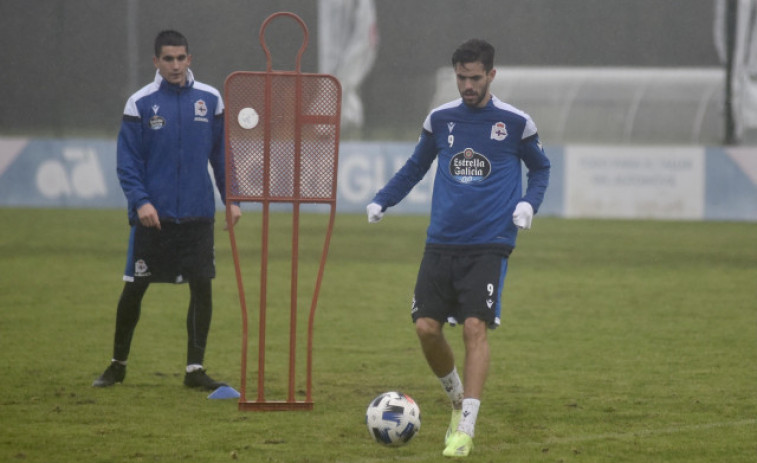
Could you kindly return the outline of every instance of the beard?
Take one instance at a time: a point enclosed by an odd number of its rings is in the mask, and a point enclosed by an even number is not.
[[[463,99],[463,102],[468,106],[473,108],[480,107],[482,103],[488,94],[489,87],[488,85],[482,89],[480,93],[473,90],[469,90],[460,94]]]

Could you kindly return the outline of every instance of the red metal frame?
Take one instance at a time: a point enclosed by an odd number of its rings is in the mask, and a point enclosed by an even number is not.
[[[247,400],[248,314],[238,249],[229,211],[226,216],[242,312],[242,364],[239,409],[264,411],[279,410],[309,410],[313,409],[312,388],[312,358],[314,317],[335,218],[338,147],[341,106],[341,85],[332,75],[301,73],[300,61],[308,42],[308,30],[301,18],[290,12],[279,12],[268,17],[261,26],[259,39],[267,60],[266,72],[236,72],[229,75],[225,83],[225,90],[227,109],[225,115],[226,133],[226,202],[259,202],[262,206],[262,230],[261,237],[257,396],[255,400]],[[287,400],[268,400],[265,395],[265,365],[269,235],[271,203],[292,203],[292,241],[290,327],[289,340],[289,368]],[[295,399],[296,339],[299,274],[298,270],[300,205],[306,203],[328,204],[330,208],[329,219],[311,303],[307,328],[306,388],[304,401]],[[263,133],[262,191],[258,194],[240,191],[235,187],[237,175],[233,168],[235,152],[233,144],[236,101],[229,97],[236,82],[264,81],[264,106],[260,121]],[[274,125],[270,117],[275,97],[273,87],[274,79],[293,77],[295,82],[293,137],[294,155],[292,195],[272,194],[271,161]],[[333,146],[332,153],[323,153],[331,163],[330,175],[325,175],[331,183],[322,187],[329,190],[328,195],[304,195],[301,184],[303,144],[307,145],[309,139],[303,140],[303,128],[316,124],[331,126],[332,131],[328,140]],[[265,41],[265,31],[271,21],[279,17],[287,17],[296,20],[303,32],[303,42],[298,52],[295,71],[273,71],[270,52]],[[332,114],[307,114],[303,105],[303,84],[309,82],[326,82],[336,89],[336,96],[329,101],[337,105]]]

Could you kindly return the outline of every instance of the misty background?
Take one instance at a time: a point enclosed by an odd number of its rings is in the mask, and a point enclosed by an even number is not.
[[[0,75],[0,136],[71,137],[116,138],[126,98],[154,78],[153,39],[161,29],[177,29],[187,36],[193,58],[192,68],[196,78],[223,91],[224,79],[234,71],[265,71],[266,61],[257,35],[265,18],[278,11],[290,11],[302,17],[309,30],[309,42],[301,63],[303,72],[318,72],[318,2],[313,0],[157,0],[0,0],[0,61],[2,68]],[[506,83],[508,68],[569,70],[598,68],[667,70],[722,69],[713,38],[713,0],[433,0],[376,0],[375,5],[378,44],[372,68],[358,88],[364,111],[364,126],[343,131],[343,139],[412,141],[418,136],[423,119],[439,95],[438,70],[450,67],[451,53],[460,42],[473,37],[489,40],[496,48],[497,83]],[[265,35],[277,70],[291,70],[304,37],[298,25],[292,21],[273,22]],[[715,144],[722,140],[722,77],[706,100],[703,121],[706,131],[697,142]],[[544,99],[545,88],[528,87],[529,100],[512,102],[541,122],[530,106],[535,105],[546,122],[556,97]],[[700,99],[698,84],[678,90],[677,99]],[[544,143],[570,142],[570,129],[546,138],[540,127]],[[686,117],[690,110],[683,106],[680,114],[666,113],[666,121],[674,125],[676,117]],[[674,82],[668,87],[657,89],[661,98],[678,88]],[[630,142],[643,142],[646,134],[626,134]],[[598,123],[590,118],[576,118],[586,126]],[[690,135],[662,142],[690,142]]]

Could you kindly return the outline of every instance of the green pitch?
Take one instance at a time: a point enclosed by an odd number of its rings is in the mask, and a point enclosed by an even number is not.
[[[449,414],[445,396],[422,359],[409,317],[412,290],[423,245],[426,218],[387,215],[381,223],[369,226],[362,215],[338,215],[315,321],[314,410],[309,412],[239,412],[235,400],[206,400],[207,394],[182,387],[186,337],[184,323],[189,290],[184,286],[154,285],[146,295],[125,383],[100,391],[89,386],[108,364],[128,228],[123,211],[37,210],[0,209],[0,461],[49,462],[384,462],[439,462]],[[754,462],[757,455],[757,224],[536,219],[532,230],[521,234],[504,288],[503,327],[491,333],[492,366],[480,414],[471,462]],[[217,278],[214,284],[215,309],[206,362],[210,375],[240,387],[241,317],[228,236],[217,226]],[[395,389],[412,395],[422,409],[422,429],[408,446],[392,450],[373,443],[364,425],[364,411],[374,395]],[[289,285],[274,278],[270,284],[269,399],[286,389],[286,316]],[[250,310],[256,307],[259,214],[247,213],[238,228]],[[307,294],[325,217],[321,215],[303,215],[301,288]],[[287,216],[275,217],[271,271],[288,273]],[[460,353],[459,328],[445,331]],[[255,397],[255,380],[251,376],[248,397]],[[309,294],[300,301],[309,307]]]

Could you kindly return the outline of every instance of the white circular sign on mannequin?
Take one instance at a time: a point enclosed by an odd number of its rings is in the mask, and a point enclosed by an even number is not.
[[[245,129],[252,129],[258,125],[259,121],[259,116],[257,112],[253,108],[249,107],[245,107],[239,111],[238,116],[238,122],[241,127]]]

